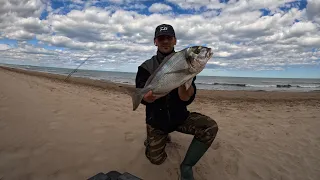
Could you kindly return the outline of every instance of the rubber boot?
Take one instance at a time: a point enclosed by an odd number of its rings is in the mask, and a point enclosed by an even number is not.
[[[192,167],[198,162],[201,157],[202,157],[209,147],[209,146],[201,142],[194,138],[193,139],[188,149],[184,159],[180,166],[180,171],[181,175],[180,179],[183,180],[194,180]]]

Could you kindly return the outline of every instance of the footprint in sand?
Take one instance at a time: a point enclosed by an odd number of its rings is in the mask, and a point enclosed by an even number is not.
[[[223,159],[222,156],[216,156],[212,158],[211,163],[213,165],[215,165],[221,163]]]
[[[293,118],[290,118],[288,122],[290,122],[288,123],[294,125],[298,123],[298,120]]]
[[[7,111],[8,108],[4,106],[0,106],[0,111]]]
[[[7,127],[7,124],[3,121],[2,120],[1,116],[0,118],[0,129],[3,129]]]
[[[30,155],[28,150],[20,146],[15,146],[17,147],[13,147],[7,151],[2,151],[2,156],[7,158],[10,159],[18,159],[20,160],[28,158]]]
[[[108,123],[110,122],[102,122],[98,124],[93,124],[92,127],[93,125],[92,130],[92,132],[96,134],[102,134],[106,133],[110,131],[110,129],[114,129],[115,125],[113,124]]]
[[[61,110],[60,109],[56,109],[52,111],[54,114],[60,114]]]
[[[50,142],[45,142],[47,143],[44,143],[36,147],[32,148],[32,154],[35,155],[42,155],[47,153],[54,145],[54,144]]]
[[[110,109],[106,107],[104,107],[100,110],[104,111],[108,111]]]
[[[233,175],[237,175],[239,167],[238,168],[238,163],[240,156],[240,152],[235,148],[231,145],[227,145],[226,148],[227,148],[225,152],[226,154],[226,159],[224,160],[225,164],[224,166],[227,173],[228,174]]]
[[[182,159],[182,156],[180,154],[180,150],[184,149],[183,148],[181,145],[175,142],[169,142],[171,143],[167,143],[166,148],[166,152],[168,155],[168,159],[173,162],[171,163],[177,164],[181,163]],[[185,150],[184,152],[186,152]]]
[[[93,129],[93,133],[98,134],[102,134],[106,132],[106,129],[103,127],[97,127]]]
[[[60,125],[60,123],[56,121],[51,122],[49,124],[49,128],[52,129],[58,129]]]
[[[90,99],[90,101],[95,103],[96,104],[100,104],[99,101],[99,99],[93,97],[93,98]]]
[[[4,94],[2,92],[0,95],[0,99],[5,99],[6,98]]]
[[[173,167],[170,167],[166,169],[166,171],[170,178],[171,176],[171,178],[174,177],[179,177],[180,175],[179,168],[177,167],[171,168]]]
[[[125,132],[125,141],[130,142],[134,141],[134,133],[133,133],[129,131],[127,132]]]
[[[2,94],[0,94],[0,102],[1,102],[7,99],[7,97]],[[7,107],[6,107],[3,105],[4,106],[0,105],[0,111],[4,111],[7,110]]]
[[[217,150],[221,147],[220,142],[215,142],[217,143],[213,143],[213,145],[211,147],[212,149]]]
[[[201,163],[197,164],[194,168],[194,171],[196,175],[195,176],[196,179],[207,179],[206,177],[209,173],[210,175],[210,170],[211,170],[209,166],[208,165],[203,163]]]
[[[227,174],[236,175],[238,172],[238,165],[236,164],[231,160],[227,160],[226,163],[225,169],[227,173]]]
[[[61,171],[60,173],[60,170],[55,170],[51,175],[50,173],[49,177],[56,178],[60,175]]]
[[[259,174],[258,172],[255,172],[255,170],[251,170],[250,168],[249,172],[254,178],[255,179],[263,179]]]

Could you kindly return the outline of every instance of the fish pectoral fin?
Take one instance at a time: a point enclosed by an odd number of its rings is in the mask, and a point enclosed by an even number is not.
[[[179,69],[181,70],[171,71],[164,74],[180,73],[183,73],[188,74],[189,73],[189,69]]]
[[[193,80],[193,78],[192,78],[186,82],[185,85],[186,90],[188,90],[192,84]]]

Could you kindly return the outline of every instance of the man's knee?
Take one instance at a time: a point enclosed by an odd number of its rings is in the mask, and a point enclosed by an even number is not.
[[[212,140],[212,142],[215,138],[218,132],[218,125],[216,121],[210,118],[209,121],[210,122],[208,128],[206,129],[207,133],[210,137]]]
[[[209,117],[207,117],[208,119],[208,125],[209,123],[208,127],[209,128],[207,128],[211,135],[216,136],[217,133],[219,128],[218,129],[218,125],[217,122],[213,119]]]
[[[202,123],[200,127],[199,128],[198,132],[196,135],[197,138],[201,141],[209,145],[211,145],[215,138],[218,132],[218,126],[217,122],[213,119],[205,115],[203,115],[201,114]]]

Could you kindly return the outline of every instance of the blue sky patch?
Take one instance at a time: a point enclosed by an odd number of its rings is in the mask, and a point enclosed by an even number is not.
[[[11,46],[12,47],[17,47],[18,41],[14,39],[2,38],[4,39],[0,39],[0,44],[6,44]]]

